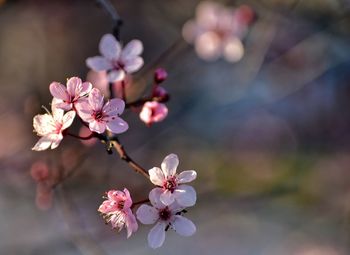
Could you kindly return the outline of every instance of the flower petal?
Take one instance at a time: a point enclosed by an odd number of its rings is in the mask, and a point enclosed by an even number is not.
[[[86,122],[90,122],[94,120],[92,116],[93,112],[89,103],[88,104],[88,100],[85,99],[80,101],[75,104],[75,109],[76,107],[77,112],[81,119],[82,119]]]
[[[179,215],[175,215],[174,218],[175,218],[173,222],[171,222],[172,226],[176,232],[180,235],[185,236],[189,236],[193,235],[196,231],[196,227],[192,221],[184,217]]]
[[[110,118],[106,123],[107,129],[113,133],[115,134],[119,134],[124,132],[128,130],[129,127],[127,122],[126,122],[122,119],[118,117],[112,117],[114,118]]]
[[[163,209],[165,206],[160,200],[160,196],[163,192],[164,191],[160,188],[155,188],[151,190],[149,194],[149,198],[150,202],[155,208],[159,209]]]
[[[55,124],[52,115],[48,114],[38,114],[40,115],[36,115],[33,119],[33,126],[35,130],[40,136],[44,136],[54,131],[55,129]]]
[[[126,210],[125,211],[126,215],[126,219],[125,224],[127,232],[127,238],[129,238],[133,232],[136,232],[138,228],[138,224],[134,215],[131,210],[132,209],[128,209]]]
[[[168,206],[169,205],[173,203],[175,199],[174,194],[169,190],[165,190],[160,196],[160,200],[163,204]]]
[[[52,82],[49,87],[50,92],[54,98],[60,99],[64,101],[69,101],[70,98],[66,88],[65,86],[57,82]]]
[[[143,49],[143,45],[141,41],[136,39],[132,40],[123,48],[123,49],[120,57],[122,61],[134,58],[142,53]]]
[[[51,146],[52,142],[52,140],[45,136],[43,137],[41,137],[37,143],[36,143],[32,149],[33,150],[38,151],[42,151],[47,149]]]
[[[51,142],[52,140],[51,149],[54,149],[58,147],[63,138],[63,136],[60,132],[60,134],[54,134],[50,136]]]
[[[78,89],[79,89],[80,86],[81,88],[82,80],[80,78],[76,77],[70,77],[72,78],[68,79],[67,84],[67,90],[71,98],[74,98]]]
[[[112,69],[113,67],[112,62],[107,59],[103,57],[99,56],[94,56],[96,57],[91,57],[86,59],[86,65],[91,69],[95,71],[103,71]]]
[[[150,231],[148,235],[148,243],[150,247],[154,249],[157,248],[161,247],[164,242],[165,238],[165,231],[166,223],[162,222],[158,222]]]
[[[117,69],[119,70],[113,70],[107,73],[107,78],[109,82],[115,82],[123,80],[125,76],[125,71],[121,69]]]
[[[154,224],[159,218],[159,214],[157,209],[151,206],[144,204],[142,204],[138,209],[136,212],[137,219],[143,224]]]
[[[63,121],[62,125],[63,123],[61,130],[63,130],[67,128],[72,124],[76,114],[75,111],[70,111],[66,113],[63,117]]]
[[[85,82],[81,84],[81,87],[79,91],[79,95],[77,96],[81,97],[86,95],[90,92],[92,88],[92,84],[89,82]]]
[[[124,70],[128,73],[132,73],[137,71],[142,67],[144,63],[143,58],[139,57],[138,57],[123,61],[124,65]]]
[[[177,166],[178,168],[179,160],[176,154],[171,154],[167,156],[166,156],[161,165],[161,167],[166,178],[170,176],[173,176],[176,172]]]
[[[165,180],[165,177],[161,169],[157,167],[153,167],[152,169],[148,170],[148,171],[150,178],[151,182],[156,185],[161,186],[162,186]]]
[[[188,185],[179,185],[175,190],[173,194],[174,194],[175,198],[179,205],[187,207],[193,206],[196,202],[196,192],[193,187],[192,187]]]
[[[99,45],[99,49],[101,54],[106,58],[110,60],[118,59],[120,55],[121,51],[121,49],[120,44],[112,34],[105,34],[101,39]]]
[[[197,175],[196,171],[192,170],[187,170],[185,171],[184,171],[179,174],[178,174],[177,178],[177,182],[178,184],[191,182],[192,181],[196,179]]]
[[[96,111],[100,111],[102,109],[104,101],[104,98],[100,91],[98,89],[94,88],[95,89],[92,89],[90,93],[88,98],[90,106],[91,106],[92,110]]]
[[[122,99],[116,98],[110,100],[104,105],[103,109],[103,113],[110,116],[114,116],[121,115],[123,112],[125,107],[125,103]]]
[[[106,127],[106,123],[104,122],[93,121],[89,123],[89,127],[91,131],[96,132],[100,134],[105,132]]]

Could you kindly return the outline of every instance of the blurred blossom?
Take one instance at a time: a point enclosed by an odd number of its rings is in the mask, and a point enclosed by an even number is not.
[[[99,45],[99,49],[102,56],[89,57],[86,61],[88,67],[95,71],[107,71],[107,79],[111,82],[120,81],[124,79],[126,74],[130,74],[135,72],[139,70],[143,65],[143,59],[139,56],[143,51],[143,45],[141,41],[137,40],[132,40],[122,48],[122,46],[118,40],[111,34],[105,34],[101,39]]]
[[[322,245],[318,245],[320,246],[314,246],[301,248],[301,249],[293,254],[294,255],[343,255],[340,253],[335,249],[331,247],[329,247]]]
[[[237,62],[244,56],[244,48],[241,41],[247,33],[249,24],[253,21],[254,14],[250,7],[246,6],[242,6],[236,9],[230,8],[211,1],[204,1],[199,4],[196,10],[196,18],[185,23],[182,33],[186,41],[195,45],[195,49],[200,58],[207,60],[215,60],[222,56],[229,62]]]
[[[154,101],[150,102],[147,102],[144,104],[142,109],[139,115],[140,119],[149,126],[155,122],[159,122],[165,119],[168,113],[168,108],[164,104]]]
[[[51,186],[50,186],[45,183],[39,183],[37,184],[36,197],[35,201],[37,207],[42,210],[47,210],[51,208],[52,204],[52,197],[53,195]]]
[[[41,182],[46,181],[49,177],[49,168],[46,162],[42,161],[37,161],[33,163],[30,170],[30,173],[33,179],[37,182]]]

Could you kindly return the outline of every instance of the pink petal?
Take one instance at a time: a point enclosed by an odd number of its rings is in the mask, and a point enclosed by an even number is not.
[[[162,186],[165,180],[165,178],[163,172],[160,168],[156,167],[151,168],[153,169],[148,170],[148,171],[150,178],[151,182],[156,185],[161,186]]]
[[[52,116],[55,122],[57,122],[61,123],[62,121],[62,119],[64,114],[64,110],[61,109],[57,107],[57,103],[61,102],[61,100],[56,98],[54,98],[52,99],[51,108],[52,112]]]
[[[47,149],[51,146],[52,142],[52,140],[47,137],[43,136],[44,137],[41,137],[37,143],[36,143],[32,149],[33,150],[38,151],[42,151]]]
[[[118,117],[114,117],[114,119],[109,119],[106,123],[107,129],[113,133],[115,134],[119,134],[124,132],[128,130],[129,126],[128,126],[127,122],[126,122],[122,119]]]
[[[140,57],[135,57],[137,58],[128,59],[130,60],[123,61],[124,65],[124,70],[128,73],[132,73],[137,71],[143,66],[144,62],[142,58]]]
[[[149,198],[150,202],[155,208],[159,209],[163,209],[165,206],[160,200],[160,196],[163,192],[164,191],[160,188],[155,188],[151,190],[149,194]]]
[[[86,65],[91,69],[95,71],[104,71],[109,70],[113,68],[111,61],[103,57],[99,56],[94,56],[96,57],[91,57],[86,60]]]
[[[66,113],[63,117],[63,124],[61,130],[63,130],[71,126],[76,115],[75,111],[70,111]]]
[[[227,40],[225,44],[223,49],[223,53],[224,57],[227,61],[235,63],[242,59],[242,58],[244,55],[244,47],[240,39],[236,37],[231,37],[231,38]]]
[[[76,92],[79,88],[80,86],[81,88],[82,80],[80,78],[76,77],[74,77],[70,78],[67,82],[67,90],[71,98],[74,98],[76,96]]]
[[[160,200],[163,204],[168,206],[169,205],[173,203],[175,199],[175,198],[171,191],[167,190],[165,190],[160,196]]]
[[[100,134],[105,132],[106,127],[106,123],[104,122],[93,121],[89,123],[89,127],[91,131],[95,132]]]
[[[88,98],[90,106],[91,106],[92,110],[96,111],[100,111],[102,109],[104,102],[104,98],[100,91],[98,89],[94,88],[93,88],[90,93]]]
[[[110,100],[104,105],[103,109],[103,113],[110,116],[117,116],[122,114],[124,110],[125,106],[125,102],[121,99],[117,98],[115,98]]]
[[[166,178],[172,176],[176,173],[176,170],[178,166],[179,162],[179,160],[176,154],[171,154],[167,156],[166,156],[161,165],[161,167]]]
[[[50,92],[54,98],[60,99],[64,101],[69,101],[70,97],[65,86],[57,82],[52,82],[49,87]]]
[[[127,190],[125,187],[123,191],[125,195],[124,208],[130,208],[132,205],[132,200],[129,192],[128,189]]]
[[[63,111],[68,111],[72,109],[72,103],[67,103],[61,100],[56,100],[55,105],[54,104],[55,108],[65,110]]]
[[[188,219],[184,217],[179,215],[175,215],[174,217],[174,221],[171,222],[172,226],[176,232],[180,235],[185,236],[189,236],[193,235],[196,231],[196,227],[193,223],[193,222]]]
[[[120,57],[122,61],[129,60],[127,59],[134,58],[142,53],[143,49],[143,45],[141,41],[139,40],[133,39],[135,40],[130,41],[123,49]]]
[[[75,105],[75,107],[80,118],[86,122],[90,122],[94,120],[92,116],[93,112],[89,103],[88,104],[88,100],[84,100],[77,102]]]
[[[150,231],[148,235],[148,243],[150,247],[154,249],[157,248],[161,247],[164,242],[165,238],[165,231],[166,223],[162,222],[158,222]]]
[[[177,189],[175,189],[174,193],[173,193],[178,204],[182,206],[188,207],[193,206],[196,202],[196,192],[193,187],[186,185],[179,185]]]
[[[80,91],[78,96],[81,97],[86,95],[90,92],[92,88],[92,84],[89,82],[86,82],[82,83]]]
[[[151,206],[144,204],[142,204],[138,209],[136,212],[137,219],[143,224],[154,224],[159,218],[159,213],[157,209]]]
[[[195,49],[199,57],[205,60],[211,61],[212,60],[216,60],[221,54],[221,46],[222,41],[216,33],[210,31],[201,35],[196,39],[195,44]]]
[[[113,70],[107,73],[107,78],[109,82],[115,82],[123,80],[125,76],[125,71],[121,69],[117,70]]]
[[[121,48],[120,44],[112,34],[105,34],[101,39],[99,45],[99,49],[101,54],[106,58],[110,60],[114,60],[119,58],[121,52]]]
[[[125,211],[126,213],[126,220],[125,224],[127,232],[127,238],[129,238],[133,232],[136,232],[138,228],[138,224],[135,217],[130,209],[129,209]]]
[[[182,183],[187,183],[192,181],[196,179],[197,175],[196,171],[192,170],[186,170],[188,171],[184,171],[180,173],[177,177],[177,183],[181,184]]]

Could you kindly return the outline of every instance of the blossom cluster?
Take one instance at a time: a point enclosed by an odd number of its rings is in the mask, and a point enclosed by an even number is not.
[[[165,232],[170,228],[174,230],[179,234],[183,236],[192,236],[196,230],[194,223],[182,215],[187,212],[185,208],[193,206],[196,202],[196,193],[193,187],[185,184],[194,180],[197,175],[195,170],[187,170],[177,174],[176,172],[179,162],[177,155],[171,153],[162,161],[161,168],[155,167],[149,170],[150,181],[157,186],[150,191],[148,199],[151,205],[143,204],[137,209],[136,216],[139,221],[144,224],[155,224],[148,234],[148,243],[151,248],[158,248],[164,243],[165,237]],[[135,216],[131,210],[135,204],[133,204],[129,191],[125,188],[123,191],[113,190],[107,192],[106,200],[101,205],[98,210],[103,216],[107,222],[110,222],[113,228],[117,228],[119,231],[125,226],[127,233],[127,237],[130,237],[132,233],[137,231],[138,225]]]
[[[186,41],[194,44],[196,52],[201,59],[208,60],[215,60],[222,56],[229,62],[237,62],[244,56],[244,48],[242,40],[247,33],[249,25],[251,24],[254,18],[254,14],[252,10],[249,6],[243,5],[235,9],[233,8],[224,6],[219,3],[211,1],[203,1],[196,7],[196,19],[187,21],[183,27],[183,36]]]
[[[143,65],[143,60],[140,55],[143,51],[143,43],[138,40],[133,40],[124,46],[111,34],[105,34],[99,42],[100,55],[86,59],[86,64],[95,74],[95,82],[87,81],[83,82],[80,77],[72,77],[68,79],[65,85],[58,82],[52,82],[48,88],[52,96],[51,111],[44,107],[47,113],[36,115],[33,119],[34,130],[40,138],[31,150],[40,151],[57,148],[63,139],[67,135],[84,140],[98,138],[107,144],[107,151],[110,152],[108,146],[121,146],[116,150],[122,158],[128,162],[132,160],[122,152],[122,146],[117,141],[116,135],[126,132],[129,127],[128,123],[120,117],[127,106],[139,112],[139,118],[148,126],[165,119],[168,113],[168,109],[165,103],[169,98],[167,91],[160,85],[167,79],[168,73],[162,68],[155,69],[151,94],[136,101],[127,103],[126,94],[126,89],[133,84],[131,74],[139,70]],[[187,208],[196,205],[196,192],[193,187],[185,184],[194,180],[197,174],[194,170],[186,170],[177,175],[176,170],[179,163],[178,157],[174,154],[170,154],[163,161],[160,168],[154,167],[147,171],[143,168],[139,171],[153,183],[156,187],[150,191],[147,200],[133,203],[128,189],[108,191],[103,202],[98,209],[106,221],[119,231],[125,227],[128,239],[138,228],[137,220],[144,224],[155,224],[148,236],[149,247],[156,248],[161,246],[165,239],[165,232],[170,228],[184,236],[189,236],[195,233],[196,227],[192,222],[183,216]],[[47,165],[41,164],[32,166],[31,175],[37,183],[37,205],[43,209],[47,209],[51,206],[52,190],[61,180],[61,175],[51,176]],[[77,118],[83,125],[80,132],[86,136],[70,134],[69,129]],[[104,97],[108,90],[110,94],[108,99]],[[139,206],[135,214],[133,210],[137,204]],[[62,180],[70,175],[64,173]],[[117,86],[117,93],[112,89]],[[150,204],[141,204],[143,202],[150,202]]]

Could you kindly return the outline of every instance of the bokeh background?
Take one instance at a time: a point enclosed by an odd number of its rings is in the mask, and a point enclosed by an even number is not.
[[[146,70],[165,51],[169,52],[155,65],[167,68],[170,76],[164,85],[171,95],[169,118],[149,129],[138,119],[138,115],[130,111],[123,115],[130,125],[129,131],[119,137],[134,160],[146,167],[158,166],[166,155],[173,152],[180,156],[180,170],[194,169],[199,173],[194,185],[198,193],[198,203],[186,215],[197,224],[197,234],[186,239],[170,231],[163,247],[155,251],[147,247],[148,226],[140,226],[140,230],[127,241],[124,230],[118,234],[105,224],[96,211],[104,191],[113,188],[129,187],[135,200],[143,199],[152,186],[114,155],[108,155],[100,143],[88,148],[68,136],[55,151],[39,152],[30,151],[37,138],[33,132],[32,119],[35,114],[42,113],[41,105],[49,106],[51,98],[48,87],[51,81],[63,81],[72,76],[86,77],[85,59],[98,53],[97,45],[102,35],[111,31],[112,24],[109,15],[92,1],[1,1],[0,8],[0,254],[46,254],[138,254],[309,255],[350,255],[350,18],[349,13],[350,3],[346,0],[273,0],[219,1],[230,6],[249,4],[258,15],[244,41],[245,57],[235,65],[222,60],[206,62],[197,57],[192,46],[181,39],[182,25],[194,16],[197,0],[117,0],[111,1],[124,20],[120,38],[126,42],[136,37],[144,42],[146,67],[137,74],[131,98],[143,93],[152,80],[152,73]],[[39,159],[48,163],[52,172],[56,165],[80,161],[84,158],[74,175],[55,189],[52,208],[44,212],[35,206],[36,184],[30,175],[31,164]]]

